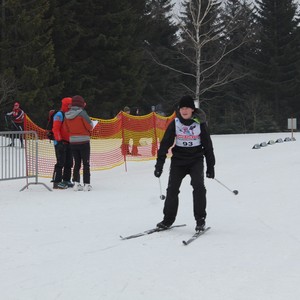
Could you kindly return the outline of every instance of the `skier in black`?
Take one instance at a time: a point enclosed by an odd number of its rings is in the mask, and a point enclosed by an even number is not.
[[[24,123],[25,115],[24,111],[20,108],[20,104],[17,102],[15,102],[12,111],[6,114],[6,122],[11,124],[12,126],[12,130],[15,131],[20,131],[20,132],[24,131]],[[7,146],[13,147],[15,146],[15,142],[14,144],[15,139],[15,135],[12,135],[11,138],[12,142]],[[24,147],[23,140],[23,138],[21,134],[19,134],[19,137],[22,149]],[[8,122],[8,118],[9,120],[11,122]]]
[[[180,101],[177,113],[177,117],[170,123],[161,142],[158,152],[154,175],[159,178],[163,171],[163,167],[169,148],[172,147],[175,140],[175,144],[172,150],[172,154],[167,193],[163,212],[164,216],[163,220],[156,226],[163,229],[169,228],[174,222],[176,218],[178,207],[178,196],[181,183],[184,177],[189,174],[191,178],[191,184],[193,188],[193,205],[194,215],[196,222],[196,231],[200,231],[205,229],[206,210],[206,189],[204,183],[204,169],[203,158],[205,155],[206,165],[206,177],[214,179],[214,171],[215,159],[212,142],[210,136],[207,125],[205,113],[201,110],[196,108],[192,97],[187,95],[182,97]]]

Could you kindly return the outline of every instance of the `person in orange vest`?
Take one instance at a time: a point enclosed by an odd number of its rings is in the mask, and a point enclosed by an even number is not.
[[[12,126],[12,130],[15,131],[24,131],[24,119],[25,115],[24,111],[20,108],[20,106],[19,102],[15,102],[12,111],[7,113],[6,116],[6,117],[10,119],[10,123]],[[7,146],[13,147],[15,146],[14,139],[15,141],[15,136],[13,135],[12,134],[11,141],[12,139],[11,144],[10,144]],[[24,147],[22,134],[19,138],[20,140],[21,145],[22,149]]]
[[[91,133],[93,129],[93,123],[87,113],[85,109],[86,103],[83,97],[78,95],[72,97],[72,105],[69,111],[65,115],[65,120],[64,125],[66,129],[70,136],[70,143],[73,156],[74,160],[73,177],[74,187],[74,191],[91,191],[92,187],[90,184],[90,176],[91,178],[90,169],[90,139]],[[83,179],[84,187],[80,183],[80,174],[81,164],[83,164]]]

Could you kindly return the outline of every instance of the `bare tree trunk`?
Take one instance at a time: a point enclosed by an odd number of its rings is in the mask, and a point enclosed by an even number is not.
[[[183,59],[192,66],[192,72],[190,73],[179,70],[164,64],[159,61],[159,58],[155,57],[151,52],[148,52],[157,64],[183,75],[194,78],[195,83],[194,87],[183,86],[190,92],[194,94],[195,103],[196,107],[200,107],[200,99],[203,94],[207,92],[222,86],[228,83],[246,76],[246,74],[236,74],[234,76],[232,71],[227,72],[225,68],[219,72],[217,70],[224,58],[233,52],[245,43],[247,36],[236,45],[230,45],[231,41],[229,38],[227,43],[222,43],[222,49],[219,49],[219,53],[209,62],[205,61],[203,57],[203,48],[209,44],[225,38],[239,27],[233,25],[239,16],[238,14],[227,24],[219,31],[215,32],[213,28],[208,28],[207,23],[216,21],[210,17],[212,11],[217,4],[216,0],[207,0],[207,6],[203,5],[204,0],[189,0],[187,7],[190,16],[192,26],[190,27],[177,17],[179,23],[179,27],[181,31],[189,41],[193,48],[196,57],[189,57],[181,49],[179,51]],[[213,76],[217,77],[215,81],[210,80]],[[207,28],[206,32],[204,28]]]

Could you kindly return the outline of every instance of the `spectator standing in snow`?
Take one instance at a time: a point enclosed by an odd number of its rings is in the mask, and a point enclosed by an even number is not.
[[[56,159],[56,163],[54,169],[52,180],[54,189],[66,189],[69,187],[73,187],[74,184],[71,181],[71,173],[73,165],[73,158],[69,141],[69,133],[65,129],[63,124],[65,117],[65,113],[70,109],[72,102],[72,98],[68,97],[62,99],[61,104],[62,102],[60,111],[56,112],[53,118],[53,126],[52,131],[54,135],[54,143]]]
[[[187,95],[182,97],[180,100],[176,118],[170,123],[164,135],[159,148],[155,168],[154,175],[159,178],[162,174],[166,156],[170,147],[172,147],[175,140],[175,144],[172,150],[172,154],[167,193],[163,211],[164,217],[162,221],[156,225],[157,227],[165,229],[171,226],[176,218],[178,207],[178,196],[183,178],[189,174],[191,178],[191,184],[193,188],[193,203],[194,217],[196,221],[196,231],[204,230],[206,217],[206,189],[204,183],[204,156],[206,161],[206,177],[210,178],[214,178],[214,171],[215,159],[212,142],[210,136],[206,122],[206,118],[203,111],[195,108],[193,97]]]
[[[65,120],[64,125],[66,129],[70,136],[70,143],[74,160],[73,177],[74,187],[74,191],[91,191],[92,187],[90,184],[90,138],[91,132],[93,128],[93,124],[87,113],[84,109],[86,105],[85,101],[81,95],[77,95],[72,97],[72,105],[69,111],[65,115]],[[80,176],[81,162],[83,165],[83,179],[84,187],[80,183]]]
[[[25,115],[24,111],[20,108],[20,106],[19,102],[15,102],[12,111],[6,114],[6,122],[11,125],[12,125],[12,130],[15,131],[20,131],[20,132],[24,131],[24,119]],[[7,145],[13,147],[15,146],[14,142],[15,138],[12,134],[11,141],[12,139],[11,144]],[[24,148],[22,135],[20,135],[20,139],[21,147]]]

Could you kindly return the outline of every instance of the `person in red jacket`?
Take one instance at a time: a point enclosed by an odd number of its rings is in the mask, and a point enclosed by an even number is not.
[[[73,179],[74,185],[74,191],[88,191],[92,190],[92,186],[90,184],[90,138],[91,132],[93,128],[93,123],[84,109],[86,105],[85,101],[82,96],[78,95],[72,97],[72,104],[71,108],[65,115],[65,120],[64,125],[66,129],[70,136],[70,141],[72,152],[74,159]],[[81,162],[83,165],[83,178],[84,188],[80,183],[80,174]]]
[[[54,169],[52,180],[53,184],[53,189],[66,189],[69,187],[73,187],[74,184],[71,181],[71,172],[73,165],[73,158],[69,141],[69,133],[65,129],[63,125],[65,117],[65,113],[71,108],[72,98],[68,97],[62,99],[61,103],[62,103],[60,111],[55,114],[53,118],[53,126],[52,130],[54,135],[54,143],[56,158],[56,163]]]
[[[25,115],[24,111],[20,108],[20,104],[17,102],[15,102],[12,111],[6,114],[7,118],[11,118],[10,119],[12,126],[12,130],[15,131],[23,131],[24,129],[24,119]],[[8,146],[14,147],[15,146],[14,141],[15,138],[13,134],[12,136],[12,142]],[[22,149],[24,147],[22,135],[19,136]]]

